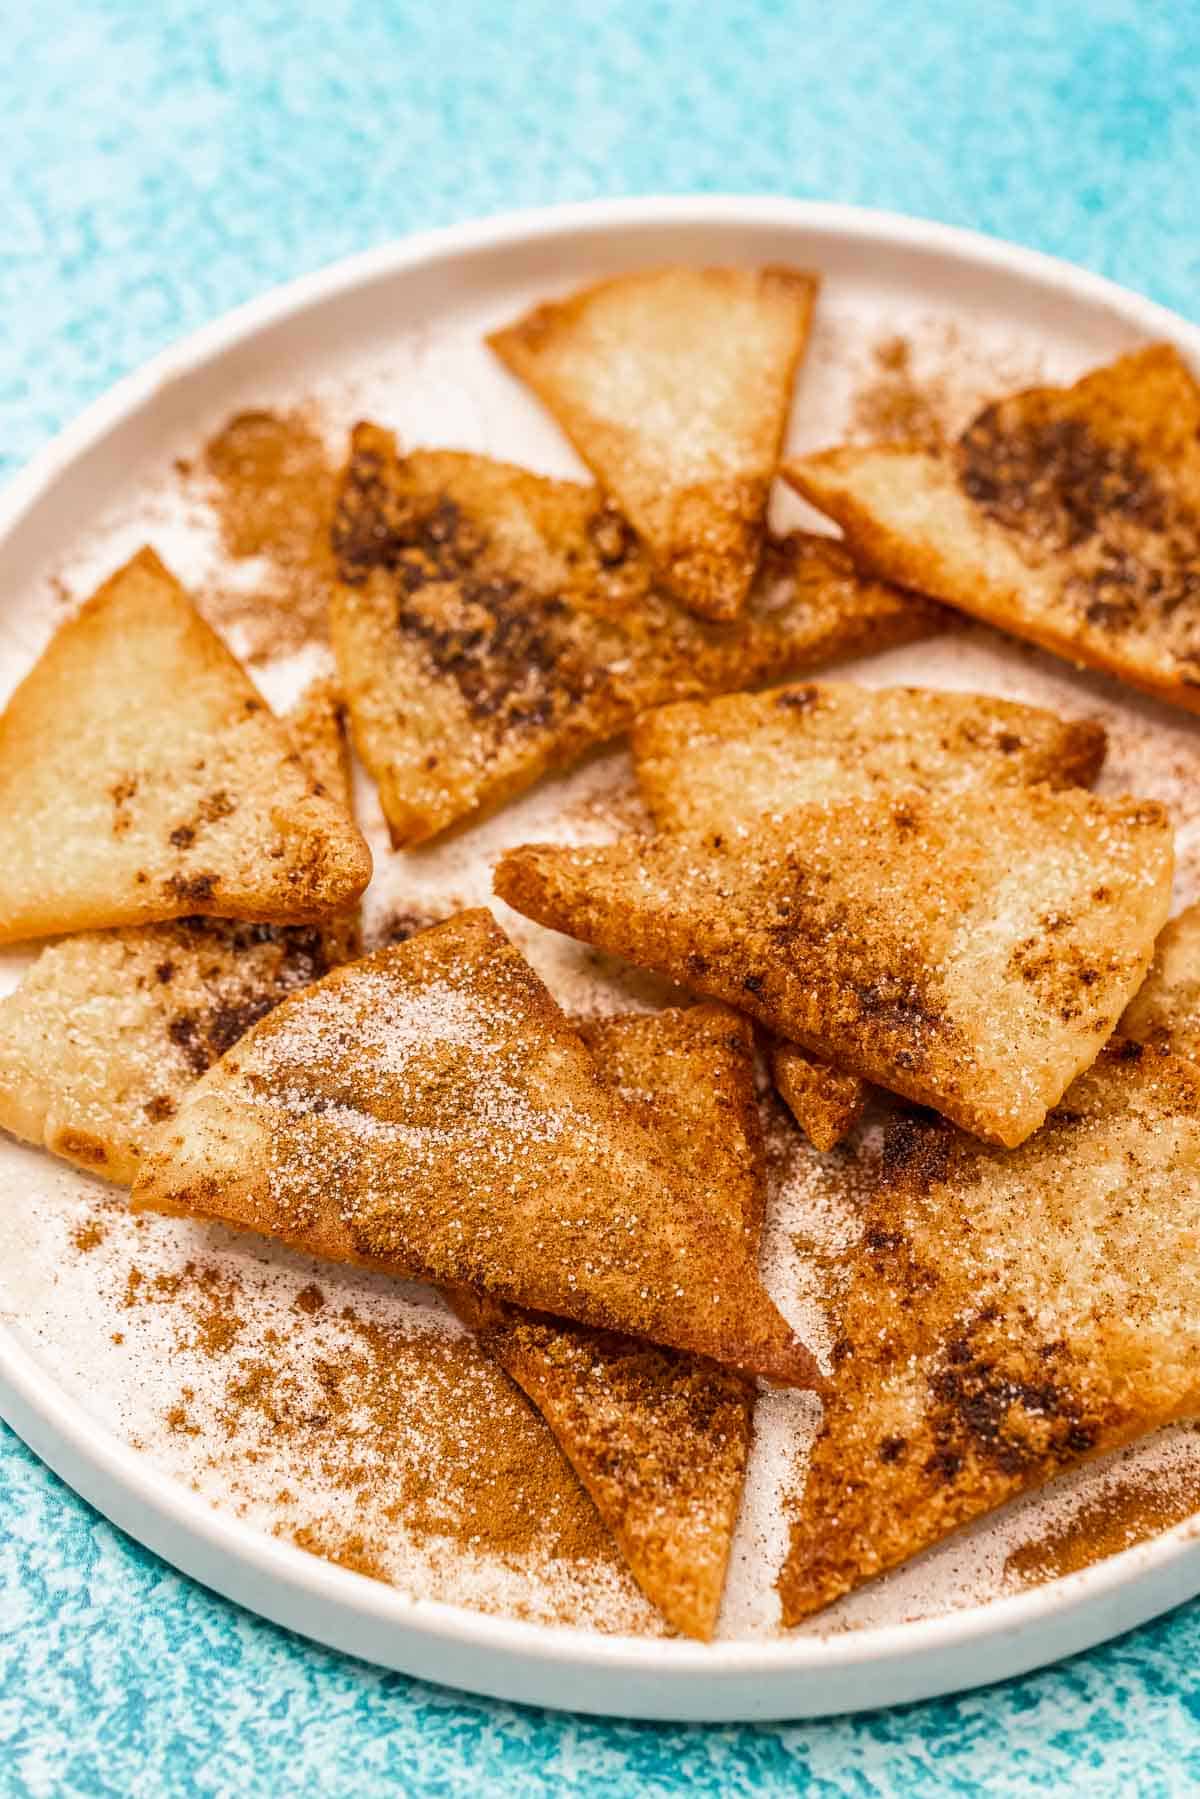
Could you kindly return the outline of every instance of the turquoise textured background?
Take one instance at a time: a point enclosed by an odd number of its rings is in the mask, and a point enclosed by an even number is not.
[[[762,191],[863,202],[966,224],[1077,259],[1194,316],[1200,315],[1200,13],[1194,0],[905,6],[898,0],[723,3],[440,0],[435,3],[134,0],[0,2],[0,474],[9,474],[85,403],[168,341],[273,283],[406,231],[516,205],[642,192]],[[310,1794],[716,1794],[1175,1793],[1200,1787],[1200,1606],[1191,1606],[1095,1654],[982,1694],[825,1724],[711,1729],[601,1723],[465,1699],[319,1651],[195,1587],[97,1518],[0,1427],[0,1794]]]

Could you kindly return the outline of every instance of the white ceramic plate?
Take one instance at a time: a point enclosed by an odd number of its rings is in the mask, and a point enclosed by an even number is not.
[[[1054,260],[943,227],[838,207],[774,200],[706,199],[602,203],[503,218],[421,236],[351,260],[248,305],[166,353],[94,406],[14,481],[0,508],[0,687],[11,687],[55,623],[54,578],[80,593],[147,534],[177,563],[196,553],[164,486],[165,471],[236,407],[315,394],[342,418],[369,411],[413,441],[477,447],[559,473],[577,468],[552,426],[488,359],[479,335],[534,300],[603,274],[665,261],[784,261],[821,271],[825,282],[818,327],[799,392],[793,443],[836,442],[856,421],[853,392],[887,379],[871,348],[897,332],[912,341],[914,370],[935,382],[948,415],[968,413],[981,396],[1041,373],[1061,379],[1145,337],[1169,337],[1200,365],[1200,331],[1151,303]],[[64,1273],[65,1237],[96,1185],[6,1140],[0,1143],[0,1411],[66,1481],[110,1518],[187,1573],[277,1622],[388,1666],[464,1688],[546,1705],[638,1717],[715,1720],[799,1717],[910,1700],[1005,1677],[1104,1640],[1200,1590],[1200,1518],[1068,1576],[1014,1592],[984,1577],[1000,1544],[1036,1527],[1035,1514],[974,1532],[797,1633],[731,1634],[711,1645],[531,1621],[406,1592],[305,1552],[198,1483],[136,1415],[139,1391],[155,1388],[163,1346],[148,1332],[146,1358],[114,1399],[106,1372],[118,1301],[93,1295],[88,1263]],[[973,685],[1104,712],[1115,729],[1112,781],[1177,798],[1199,760],[1195,724],[979,632],[950,649],[940,641],[860,665],[859,678]],[[1183,819],[1181,897],[1192,898],[1198,833]],[[769,1488],[739,1556],[770,1548]],[[273,697],[305,670],[305,657],[263,675]],[[458,879],[435,862],[426,884]],[[1059,1507],[1104,1490],[1085,1483]],[[281,1279],[306,1278],[283,1257]]]

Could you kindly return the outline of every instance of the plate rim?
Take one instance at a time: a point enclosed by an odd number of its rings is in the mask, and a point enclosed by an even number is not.
[[[433,1640],[445,1651],[467,1650],[521,1666],[527,1678],[508,1680],[445,1673],[446,1656],[433,1676],[475,1690],[569,1708],[651,1717],[801,1717],[953,1691],[1037,1666],[1104,1640],[1200,1591],[1200,1515],[1075,1573],[985,1603],[927,1618],[813,1635],[696,1643],[685,1639],[639,1637],[499,1616],[446,1601],[421,1598],[316,1556],[233,1514],[226,1514],[86,1415],[85,1406],[46,1374],[0,1313],[0,1416],[58,1476],[129,1535],[201,1583],[315,1639],[354,1652],[343,1625],[358,1617],[395,1634],[398,1652]],[[972,230],[894,212],[778,196],[728,194],[608,198],[512,210],[408,234],[271,287],[176,340],[105,391],[8,479],[0,493],[0,549],[72,465],[169,387],[292,317],[439,261],[576,234],[662,225],[793,230],[947,256],[1110,311],[1140,331],[1170,339],[1200,366],[1200,325],[1110,279],[1054,256]],[[642,1707],[634,1694],[614,1708],[608,1687],[594,1704],[586,1693],[547,1700],[538,1679],[552,1668],[568,1675],[596,1670],[664,1683],[670,1696]],[[1034,1624],[1077,1623],[1084,1609],[1100,1611],[1120,1592],[1144,1586],[1156,1589],[1152,1605],[1094,1631],[1064,1630],[1065,1646],[1021,1654],[1020,1640]],[[886,1693],[813,1705],[802,1688],[809,1677],[880,1673],[898,1666],[942,1668],[937,1677],[894,1681]],[[1001,1639],[1013,1651],[982,1675],[954,1668],[956,1651]],[[246,1576],[281,1587],[325,1616],[296,1623],[293,1608],[238,1589]],[[689,1712],[674,1689],[694,1686],[735,1684],[738,1702]],[[406,1653],[380,1655],[377,1644],[369,1656],[415,1674],[427,1672]],[[750,1689],[762,1678],[772,1682],[765,1706]],[[795,1679],[797,1692],[782,1695],[779,1677]],[[1172,1592],[1164,1578],[1191,1568]]]

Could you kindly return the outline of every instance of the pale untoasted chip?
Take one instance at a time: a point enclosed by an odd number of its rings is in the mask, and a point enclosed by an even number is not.
[[[1115,1041],[1075,1083],[1040,1132],[1015,1153],[985,1149],[941,1121],[905,1115],[889,1124],[879,1154],[863,1155],[854,1194],[861,1235],[825,1272],[837,1369],[804,1488],[791,1505],[791,1548],[779,1582],[784,1622],[791,1624],[1065,1468],[1196,1410],[1200,1400],[1200,1320],[1195,1303],[1195,1272],[1200,1244],[1200,1074],[1187,1062]]]
[[[1200,387],[1174,347],[1160,343],[1120,358],[1067,388],[1033,389],[1000,401],[983,411],[951,450],[938,454],[898,447],[844,448],[796,460],[783,473],[804,496],[838,522],[861,567],[929,594],[1080,663],[1103,669],[1193,711],[1200,710]]]
[[[344,808],[325,794],[237,661],[200,617],[154,553],[144,549],[110,579],[55,635],[0,717],[0,941],[198,914],[275,922],[316,922],[358,897],[371,875],[370,852]]]
[[[0,1126],[113,1181],[131,1184],[154,1127],[173,1116],[186,1089],[254,1023],[289,993],[312,982],[358,952],[358,917],[356,908],[339,913],[319,926],[275,926],[197,917],[160,924],[80,933],[46,946],[15,992],[0,1000]],[[349,809],[348,772],[334,695],[325,685],[311,690],[287,724],[313,775],[337,802]]]
[[[867,1104],[870,1088],[862,1077],[833,1067],[829,1062],[796,1044],[776,1039],[769,1044],[768,1055],[771,1076],[777,1090],[814,1147],[824,1153],[834,1148],[856,1124]]]
[[[809,1385],[815,1365],[762,1291],[746,1237],[699,1185],[667,1161],[602,1075],[545,988],[486,912],[476,910],[340,969],[272,1011],[191,1089],[143,1162],[134,1191],[135,1207],[201,1216],[269,1235],[333,1260],[359,1262],[399,1276],[461,1286],[564,1317],[687,1349],[788,1384]]]
[[[806,346],[817,278],[782,266],[754,270],[673,268],[605,280],[561,302],[545,304],[487,340],[511,370],[533,388],[642,539],[668,587],[695,612],[714,619],[734,618],[745,604],[763,543],[769,487],[779,459],[798,365]]]
[[[754,1387],[745,1378],[706,1361],[629,1338],[555,1321],[491,1300],[448,1293],[451,1302],[541,1412],[619,1545],[637,1582],[678,1631],[708,1639],[715,1625],[744,1479],[753,1419]],[[614,1018],[581,1025],[581,1034],[602,1072],[677,1165],[705,1186],[756,1246],[765,1190],[765,1164],[755,1088],[753,1034],[748,1022],[722,1007],[705,1006]]]
[[[848,557],[827,539],[796,535],[769,546],[746,617],[725,627],[696,620],[658,587],[626,524],[592,487],[548,480],[483,457],[431,450],[400,458],[390,433],[360,425],[342,484],[335,533],[340,580],[330,609],[334,646],[358,752],[377,783],[395,846],[421,842],[482,808],[494,806],[597,744],[621,734],[646,707],[798,672],[851,652],[909,640],[937,628],[937,609],[855,576]]]
[[[666,830],[733,831],[753,829],[756,814],[785,812],[805,803],[865,799],[901,787],[953,793],[990,781],[1061,786],[1091,784],[1106,752],[1104,727],[1091,721],[1065,721],[1046,711],[981,695],[908,688],[870,690],[850,683],[807,684],[663,707],[642,716],[633,731],[632,744],[639,789],[656,822]]]
[[[498,864],[494,890],[526,915],[753,1014],[777,1034],[827,1057],[837,1065],[936,1108],[977,1135],[1012,1146],[1025,1140],[1106,1039],[1144,975],[1168,907],[1173,864],[1172,835],[1163,807],[1151,802],[1107,801],[1084,792],[990,786],[948,798],[918,793],[827,807],[811,806],[760,821],[753,835],[734,841],[673,835],[588,848],[536,845],[510,851]]]
[[[1160,934],[1147,978],[1124,1012],[1118,1028],[1123,1035],[1200,1063],[1200,905],[1191,906],[1170,921]]]

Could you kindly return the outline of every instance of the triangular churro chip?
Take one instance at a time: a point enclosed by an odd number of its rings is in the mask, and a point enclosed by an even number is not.
[[[643,715],[634,729],[632,743],[639,789],[656,822],[665,830],[752,832],[756,815],[784,812],[808,803],[852,801],[911,787],[952,794],[989,782],[1088,786],[1098,773],[1105,751],[1104,727],[1090,721],[1067,722],[1044,710],[973,694],[906,688],[872,690],[848,683],[811,683],[754,694],[737,693],[706,701],[671,705]]]
[[[861,1234],[830,1275],[836,1370],[804,1488],[792,1508],[790,1554],[779,1581],[785,1623],[791,1624],[1067,1467],[1196,1410],[1200,1402],[1200,1321],[1195,1302],[1195,1271],[1200,1243],[1200,1076],[1190,1063],[1115,1041],[1073,1085],[1041,1131],[1017,1152],[987,1150],[940,1121],[907,1115],[889,1124],[870,1179],[857,1186]]]
[[[752,1014],[775,1032],[868,1079],[934,1107],[979,1136],[1012,1146],[1024,1141],[1094,1056],[1143,978],[1168,907],[1173,864],[1171,831],[1163,807],[1151,802],[1101,800],[1087,792],[992,787],[944,798],[911,791],[889,800],[800,809],[763,820],[745,841],[673,835],[582,849],[540,844],[510,851],[498,864],[494,890],[526,915]]]
[[[322,788],[349,816],[353,818],[353,794],[352,769],[346,733],[345,709],[338,688],[331,679],[317,679],[311,683],[284,718],[285,728],[308,769]]]
[[[284,719],[289,734],[305,764],[327,796],[336,801],[353,824],[355,819],[353,773],[348,736],[348,719],[340,690],[334,681],[322,678],[311,683]],[[361,910],[357,898],[343,910],[321,922],[320,933],[329,966],[352,959],[361,953]]]
[[[1167,924],[1159,936],[1149,974],[1120,1020],[1119,1030],[1123,1035],[1200,1064],[1200,905],[1192,905]]]
[[[114,1181],[132,1184],[152,1128],[173,1116],[184,1093],[246,1030],[289,993],[322,977],[332,966],[357,954],[357,910],[340,913],[321,926],[275,926],[195,917],[163,924],[81,933],[46,946],[15,992],[0,1000],[0,1126]],[[349,808],[349,777],[334,697],[324,685],[311,691],[287,725],[311,772],[337,803]]]
[[[158,921],[197,914],[276,922],[316,922],[358,897],[371,875],[370,852],[344,809],[325,794],[243,670],[153,553],[144,549],[112,577],[56,635],[0,716],[0,943],[92,927]]]
[[[863,1077],[834,1068],[829,1062],[796,1044],[775,1038],[769,1045],[768,1058],[771,1075],[777,1090],[814,1147],[822,1152],[832,1150],[848,1133],[860,1117],[868,1101],[870,1089]]]
[[[746,1238],[696,1184],[666,1160],[601,1074],[550,995],[486,912],[476,910],[335,972],[267,1015],[192,1089],[141,1165],[134,1206],[211,1218],[281,1239],[313,1254],[372,1266],[401,1277],[461,1285],[543,1311],[685,1348],[786,1384],[810,1385],[815,1368],[760,1286]]]
[[[400,458],[391,434],[364,424],[355,431],[334,529],[340,580],[330,610],[333,640],[358,752],[376,779],[395,846],[420,842],[482,808],[492,807],[630,726],[638,712],[669,700],[699,696],[809,669],[847,653],[910,640],[936,628],[937,609],[856,576],[846,554],[828,540],[799,534],[769,545],[745,618],[722,627],[695,619],[654,583],[649,563],[621,518],[591,486],[546,479],[484,457],[428,450]]]
[[[695,1637],[710,1638],[716,1621],[750,1445],[755,1389],[745,1378],[707,1362],[633,1339],[552,1320],[495,1301],[447,1294],[494,1356],[537,1406],[616,1539],[638,1583],[676,1629]],[[685,1173],[704,1185],[756,1249],[765,1189],[765,1167],[755,1087],[753,1034],[748,1022],[720,1006],[705,1006],[603,1020],[579,1027],[605,1078],[619,1090],[662,1149]]]
[[[769,267],[756,270],[675,268],[606,280],[558,303],[545,304],[488,340],[510,369],[533,388],[646,545],[668,588],[693,610],[714,620],[735,618],[746,602],[763,543],[769,487],[779,459],[798,365],[806,345],[818,280],[789,268]]]
[[[639,789],[655,821],[665,830],[712,832],[744,838],[762,813],[782,814],[800,804],[870,798],[902,787],[954,793],[986,781],[1088,785],[1096,776],[1105,752],[1105,730],[1091,721],[1067,722],[1046,711],[978,695],[905,688],[872,690],[845,683],[811,683],[754,694],[743,693],[659,708],[640,718],[631,737]],[[778,1042],[771,1048],[771,1068],[777,1087],[811,1141],[818,1149],[829,1150],[850,1130],[867,1100],[867,1085],[859,1076],[836,1069],[797,1045]]]
[[[783,472],[804,496],[839,523],[860,567],[943,600],[1072,660],[1104,670],[1193,711],[1200,710],[1200,387],[1173,346],[1158,344],[1123,357],[1066,388],[1033,389],[1001,400],[982,412],[950,451],[935,454],[902,447],[845,448],[797,459]]]

